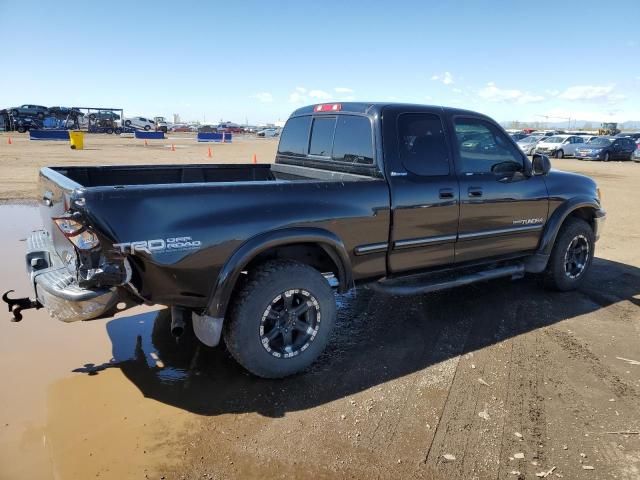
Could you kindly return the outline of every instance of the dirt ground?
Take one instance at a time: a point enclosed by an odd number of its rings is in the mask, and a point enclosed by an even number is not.
[[[168,133],[166,140],[148,140],[146,147],[143,140],[103,134],[85,134],[84,150],[71,150],[67,141],[30,141],[27,134],[11,133],[1,133],[0,138],[0,202],[30,199],[35,199],[38,171],[44,166],[122,164],[169,164],[192,163],[251,163],[254,153],[258,163],[273,162],[277,145],[277,138],[258,139],[254,136],[235,135],[232,143],[198,143],[193,133]],[[212,156],[207,156],[210,147]],[[9,136],[12,144],[8,144]]]
[[[113,319],[67,325],[50,319],[43,311],[28,311],[20,324],[0,321],[0,479],[194,479],[198,478],[535,479],[640,479],[640,165],[629,162],[585,162],[553,159],[554,167],[587,174],[599,181],[609,219],[596,251],[597,258],[584,286],[574,293],[545,292],[534,279],[492,282],[429,295],[398,299],[362,290],[339,297],[338,326],[327,352],[306,373],[281,381],[259,380],[243,372],[222,348],[203,348],[187,333],[178,346],[168,333],[167,309],[138,307]],[[214,159],[207,159],[207,146],[185,139],[175,140],[175,153],[165,146],[143,147],[138,140],[97,137],[87,141],[91,149],[75,153],[62,144],[29,142],[18,135],[10,146],[0,134],[0,196],[7,204],[0,206],[0,289],[14,288],[19,296],[31,294],[23,264],[24,236],[39,224],[37,208],[14,201],[33,198],[37,169],[40,165],[163,162],[247,161],[255,151],[259,161],[272,160],[276,142],[245,139],[231,145],[213,145]]]

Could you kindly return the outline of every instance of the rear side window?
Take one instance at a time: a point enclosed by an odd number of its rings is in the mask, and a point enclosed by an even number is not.
[[[371,124],[368,118],[364,117],[342,115],[337,118],[334,139],[332,159],[341,162],[363,164],[369,165],[373,164],[373,153]]]
[[[332,152],[333,140],[336,122],[336,117],[316,117],[313,121],[309,150],[309,154],[326,157],[330,157]]]
[[[282,132],[277,153],[284,155],[306,155],[307,151],[311,118],[310,116],[303,116],[301,117],[295,117],[288,120]]]
[[[399,154],[403,166],[409,171],[418,175],[429,176],[435,176],[448,175],[450,170],[447,145],[441,120],[437,115],[425,113],[408,113],[400,115],[398,120]]]

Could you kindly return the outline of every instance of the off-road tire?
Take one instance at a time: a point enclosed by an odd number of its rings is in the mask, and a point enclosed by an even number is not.
[[[547,267],[543,275],[545,287],[556,290],[563,291],[575,290],[584,281],[594,257],[595,237],[592,227],[584,220],[577,218],[569,218],[563,225],[558,234],[548,262]],[[588,251],[586,261],[582,270],[574,279],[567,273],[565,264],[567,251],[571,243],[580,236],[580,241],[585,241],[588,247]]]
[[[266,262],[249,273],[249,278],[235,294],[223,330],[224,341],[228,350],[236,361],[254,375],[266,378],[282,378],[304,370],[317,358],[324,349],[329,339],[336,317],[336,302],[334,293],[322,274],[310,266],[290,260]],[[294,289],[299,289],[310,293],[317,302],[320,315],[317,332],[305,349],[294,356],[287,358],[278,358],[267,350],[260,339],[260,326],[267,309],[277,296]]]

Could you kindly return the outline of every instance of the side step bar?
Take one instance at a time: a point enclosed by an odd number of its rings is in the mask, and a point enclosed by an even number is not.
[[[524,276],[525,269],[524,264],[517,264],[515,265],[505,266],[477,272],[456,277],[450,280],[444,280],[429,281],[428,277],[422,282],[417,278],[415,282],[410,283],[400,280],[384,280],[373,283],[370,287],[374,290],[393,295],[400,296],[407,296],[428,293],[461,286],[483,281],[506,277],[519,278]]]

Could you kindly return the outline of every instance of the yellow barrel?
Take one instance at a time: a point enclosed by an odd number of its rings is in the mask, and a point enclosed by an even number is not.
[[[82,150],[84,146],[84,131],[69,131],[70,145],[71,149]]]

